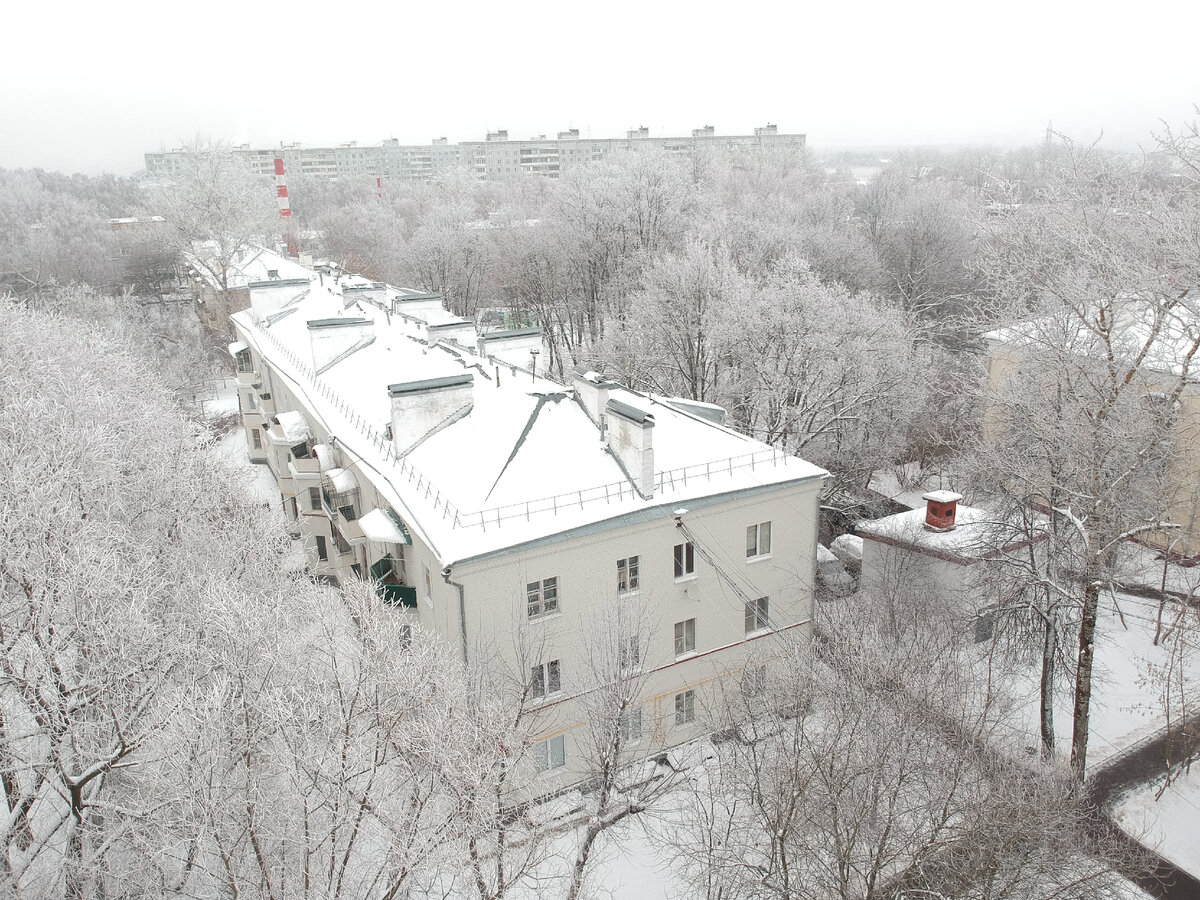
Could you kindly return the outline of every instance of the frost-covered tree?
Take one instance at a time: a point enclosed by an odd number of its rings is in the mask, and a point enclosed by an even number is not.
[[[191,262],[209,275],[224,293],[228,291],[230,270],[238,254],[251,244],[278,233],[279,223],[274,186],[270,179],[254,175],[226,144],[201,137],[185,146],[179,175],[171,179],[148,184],[142,215],[161,216],[164,221],[160,235],[168,250],[188,257]]]
[[[1020,506],[1036,504],[1048,513],[1046,553],[1031,559],[1028,581],[1043,595],[1039,606],[1049,644],[1059,616],[1070,616],[1075,642],[1071,764],[1080,779],[1086,767],[1097,612],[1116,548],[1130,538],[1177,528],[1182,508],[1176,486],[1188,463],[1177,455],[1194,440],[1178,412],[1182,395],[1195,378],[1196,353],[1200,346],[1200,306],[1191,288],[1200,278],[1200,209],[1193,191],[1155,187],[1125,162],[1067,144],[1039,193],[1028,203],[987,223],[986,274],[1006,314],[1006,327],[995,333],[984,440],[978,468],[984,485]]]
[[[819,644],[776,638],[728,680],[720,703],[710,705],[711,725],[721,733],[712,758],[689,776],[684,822],[665,839],[677,866],[697,895],[714,900],[805,897],[820,900],[920,896],[1021,900],[1120,896],[1126,884],[1113,873],[1127,862],[1114,844],[1093,836],[1091,811],[1065,780],[988,748],[1005,730],[1010,712],[961,658],[957,632],[944,627],[949,620],[905,604],[911,597],[856,596],[852,607],[826,607]]]
[[[39,171],[0,170],[0,276],[15,293],[37,293],[48,285],[81,281],[96,285],[109,284],[116,272],[116,245],[107,221],[108,217],[86,186]]]

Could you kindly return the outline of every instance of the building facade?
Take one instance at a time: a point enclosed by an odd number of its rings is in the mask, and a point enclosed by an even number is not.
[[[265,149],[239,145],[233,150],[256,174],[274,175],[274,158],[281,157],[289,174],[410,180],[426,179],[453,168],[464,167],[483,180],[507,180],[527,175],[557,178],[564,172],[601,159],[614,152],[649,150],[685,155],[701,152],[800,152],[805,146],[805,134],[780,134],[776,125],[761,126],[749,135],[718,135],[712,125],[694,129],[690,136],[670,137],[652,136],[646,127],[629,130],[624,138],[581,138],[578,128],[560,132],[552,139],[543,134],[526,139],[510,139],[506,129],[488,133],[485,140],[453,144],[440,137],[425,145],[403,145],[393,138],[371,146],[352,142],[330,147],[306,146],[296,143]],[[146,170],[152,175],[173,176],[182,173],[183,149],[145,153]]]
[[[620,720],[623,733],[642,753],[661,753],[704,732],[704,706],[771,655],[772,642],[811,633],[817,514],[823,470],[757,442],[665,398],[636,393],[592,373],[578,374],[569,387],[538,377],[528,331],[476,335],[474,323],[446,313],[439,297],[350,277],[337,284],[315,277],[248,283],[251,307],[233,316],[242,421],[251,458],[270,466],[312,574],[336,582],[366,578],[399,615],[446,641],[469,665],[497,666],[497,685],[523,680],[531,711],[531,762],[547,793],[584,777],[585,714],[581,698],[615,670],[638,673],[638,696]]]

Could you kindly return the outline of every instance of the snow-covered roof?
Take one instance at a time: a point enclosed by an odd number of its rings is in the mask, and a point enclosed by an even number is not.
[[[358,483],[351,470],[340,468],[336,468],[328,470],[324,473],[329,479],[334,489],[338,493],[348,493],[358,489]]]
[[[229,344],[228,346],[228,350],[231,356],[236,357],[239,353],[248,349],[248,343],[239,340]]]
[[[735,431],[672,407],[664,399],[615,386],[607,392],[613,404],[653,415],[654,472],[652,497],[641,496],[571,388],[434,337],[427,326],[453,318],[436,304],[437,313],[392,314],[394,310],[420,309],[435,297],[424,292],[386,287],[382,297],[364,297],[345,309],[341,286],[367,281],[344,277],[338,286],[309,272],[310,289],[290,304],[288,315],[262,318],[251,308],[232,315],[239,333],[328,433],[362,478],[367,478],[409,527],[445,564],[476,557],[577,529],[605,527],[602,523],[683,506],[698,508],[709,498],[826,477],[825,470]],[[467,399],[425,434],[391,440],[392,402],[388,386],[473,374]],[[368,318],[374,340],[349,351],[319,373],[313,371],[309,320],[343,317]]]
[[[1181,364],[1200,334],[1200,313],[1194,303],[1180,303],[1167,311],[1154,296],[1146,299],[1130,295],[1119,298],[1115,305],[1114,323],[1111,329],[1112,349],[1119,365],[1128,365],[1146,349],[1144,366],[1149,370],[1179,374]],[[1036,353],[1043,350],[1066,351],[1074,356],[1106,359],[1108,349],[1094,325],[1087,325],[1073,314],[1065,314],[1029,319],[998,328],[985,334],[984,338],[991,342],[1024,348]]]
[[[237,254],[231,262],[228,275],[229,289],[245,288],[249,283],[278,279],[282,280],[300,278],[307,280],[313,278],[314,272],[297,261],[256,246],[249,246]],[[220,289],[220,284],[204,263],[212,258],[214,248],[201,241],[194,247],[193,252],[184,256],[195,271],[215,289]]]
[[[922,507],[875,520],[859,523],[856,529],[858,535],[864,539],[901,547],[949,561],[967,564],[995,556],[999,553],[1026,544],[1023,536],[1010,524],[995,514],[983,509],[958,505],[954,528],[948,531],[938,531],[926,527],[926,509]],[[952,491],[943,492],[958,497]]]
[[[320,471],[324,474],[335,467],[335,450],[331,445],[325,444],[316,444],[312,450],[312,454],[318,461]]]
[[[411,539],[404,533],[396,522],[383,510],[376,508],[363,515],[358,521],[364,536],[369,540],[385,543],[398,544],[411,544]]]
[[[277,419],[284,438],[290,443],[298,443],[312,438],[312,432],[306,417],[300,411],[286,411],[278,414]]]

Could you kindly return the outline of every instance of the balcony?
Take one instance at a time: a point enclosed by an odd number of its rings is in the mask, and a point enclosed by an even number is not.
[[[416,588],[405,584],[396,569],[397,561],[389,556],[385,556],[370,567],[370,573],[376,592],[385,603],[408,608],[417,608]]]
[[[357,497],[357,490],[343,493],[332,493],[323,485],[321,489],[322,508],[349,545],[361,545],[367,540],[357,519],[355,504]]]
[[[292,478],[301,483],[315,483],[320,479],[321,471],[319,460],[313,457],[305,457],[297,458],[293,455],[289,458],[288,468]]]
[[[236,378],[236,383],[238,387],[252,387],[261,383],[262,379],[260,375],[253,371],[238,371]]]

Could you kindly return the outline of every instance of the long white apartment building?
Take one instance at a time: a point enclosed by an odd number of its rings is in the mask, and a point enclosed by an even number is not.
[[[354,278],[313,277],[272,279],[248,284],[251,307],[233,315],[242,419],[251,457],[271,467],[285,507],[304,543],[310,573],[336,581],[367,578],[396,612],[445,640],[470,665],[501,665],[496,688],[524,677],[535,717],[530,758],[548,792],[581,777],[584,724],[579,694],[595,687],[599,649],[612,645],[618,666],[641,675],[637,702],[621,719],[622,734],[646,753],[656,753],[702,733],[704,704],[731,686],[751,690],[762,681],[759,667],[780,635],[805,637],[811,630],[818,501],[824,470],[722,426],[718,408],[635,392],[589,371],[562,385],[536,374],[538,330],[478,333],[473,322],[449,315],[437,296]]]
[[[530,174],[557,179],[562,173],[602,159],[615,152],[654,150],[680,155],[707,152],[802,151],[807,141],[804,134],[780,133],[776,124],[755,127],[752,134],[719,135],[713,125],[693,129],[690,135],[672,136],[654,135],[646,126],[629,130],[623,138],[582,137],[578,128],[559,132],[551,138],[544,135],[510,139],[507,129],[488,132],[485,140],[451,143],[440,137],[427,144],[403,144],[392,138],[377,144],[348,143],[326,146],[285,143],[276,148],[257,148],[241,144],[232,149],[257,175],[274,176],[274,158],[283,158],[287,173],[335,178],[370,178],[422,180],[456,167],[465,167],[482,180],[507,180]],[[183,172],[186,153],[180,149],[145,153],[145,166],[150,175],[174,176]]]

